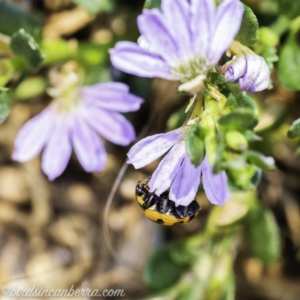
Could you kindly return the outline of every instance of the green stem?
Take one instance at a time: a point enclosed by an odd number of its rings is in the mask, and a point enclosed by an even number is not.
[[[289,19],[285,16],[280,16],[270,27],[271,30],[279,36],[281,36],[284,32],[288,30],[289,26],[290,26],[291,20]]]

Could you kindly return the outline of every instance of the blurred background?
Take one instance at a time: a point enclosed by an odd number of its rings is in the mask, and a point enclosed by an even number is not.
[[[299,92],[284,88],[277,68],[280,55],[288,40],[290,23],[298,16],[281,17],[285,14],[281,1],[289,8],[289,1],[263,0],[245,1],[254,11],[264,29],[260,33],[260,40],[254,50],[266,58],[269,64],[275,64],[272,74],[273,89],[252,96],[257,102],[261,118],[256,130],[264,140],[251,145],[266,155],[275,156],[277,171],[262,174],[257,190],[235,192],[231,201],[222,207],[212,207],[200,189],[197,200],[203,209],[193,221],[183,226],[167,228],[147,220],[135,200],[135,183],[150,176],[157,166],[158,161],[138,171],[129,166],[118,187],[107,217],[103,214],[106,202],[115,180],[126,159],[128,149],[104,142],[108,153],[108,165],[98,174],[84,172],[74,154],[63,174],[53,182],[49,182],[41,170],[39,156],[24,165],[11,160],[14,140],[19,130],[25,122],[43,110],[52,101],[45,91],[52,85],[51,75],[55,69],[71,62],[80,68],[84,86],[112,80],[126,82],[133,93],[146,99],[140,111],[126,115],[134,125],[140,137],[163,132],[179,126],[189,97],[176,94],[177,83],[157,79],[153,80],[127,75],[111,67],[108,51],[119,40],[136,41],[139,35],[136,25],[136,18],[143,8],[144,0],[28,0],[8,1],[0,0],[0,41],[23,27],[35,38],[46,58],[38,70],[27,68],[21,60],[8,57],[0,51],[0,84],[9,88],[10,115],[0,127],[0,288],[9,284],[28,290],[33,286],[54,289],[71,287],[97,289],[124,289],[126,294],[122,299],[205,300],[239,299],[244,300],[298,300],[300,296],[300,160],[295,154],[298,143],[285,137],[289,126],[300,115]]]

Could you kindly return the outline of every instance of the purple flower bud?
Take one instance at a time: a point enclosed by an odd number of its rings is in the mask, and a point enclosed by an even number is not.
[[[266,89],[269,85],[270,76],[270,72],[265,60],[261,57],[253,53],[254,54],[249,54],[242,56],[240,56],[235,60],[232,63],[228,68],[225,75],[226,78],[231,81],[235,81],[239,80],[240,89],[244,91],[254,92],[259,91]]]

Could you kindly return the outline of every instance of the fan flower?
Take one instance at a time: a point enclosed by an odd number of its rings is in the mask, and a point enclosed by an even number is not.
[[[141,168],[155,160],[170,150],[162,160],[153,174],[148,184],[150,191],[159,196],[165,191],[170,189],[169,198],[175,202],[176,206],[180,205],[187,206],[194,200],[200,183],[201,175],[204,190],[208,199],[212,204],[223,205],[224,202],[229,199],[231,195],[227,185],[227,177],[224,170],[219,174],[214,174],[212,168],[206,156],[200,165],[196,167],[192,164],[186,150],[184,136],[187,132],[188,128],[182,127],[178,129],[164,134],[159,134],[148,137],[142,140],[132,147],[128,154],[128,159],[127,163],[133,164],[136,169]]]
[[[216,9],[214,0],[192,0],[189,2],[186,0],[162,0],[161,6],[162,10],[157,9],[145,10],[138,18],[138,26],[142,36],[139,44],[131,42],[118,42],[114,49],[110,50],[112,64],[117,68],[128,73],[143,77],[158,77],[170,80],[179,80],[184,83],[191,82],[188,86],[181,86],[182,90],[187,88],[193,91],[200,88],[203,81],[210,69],[216,65],[235,37],[240,27],[243,14],[244,8],[241,2],[237,0],[223,0]]]
[[[102,83],[73,90],[71,95],[69,91],[67,98],[62,96],[68,89],[52,91],[52,94],[58,94],[62,97],[55,99],[46,109],[26,123],[19,132],[15,141],[15,149],[12,156],[14,160],[21,162],[29,161],[37,155],[44,149],[42,156],[42,169],[51,181],[61,175],[65,169],[70,158],[73,148],[81,165],[88,172],[99,171],[106,165],[106,152],[99,135],[113,143],[118,145],[125,146],[135,140],[135,132],[133,127],[129,121],[123,116],[120,113],[138,110],[142,102],[142,99],[129,93],[129,89],[125,84],[119,83]]]

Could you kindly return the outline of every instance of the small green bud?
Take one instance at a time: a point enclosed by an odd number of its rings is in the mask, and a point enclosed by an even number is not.
[[[272,47],[276,47],[278,45],[279,41],[279,36],[270,29],[266,27],[262,27],[259,29],[258,36],[259,39],[264,45]]]
[[[247,149],[248,147],[248,143],[245,137],[240,132],[236,131],[228,131],[225,136],[225,139],[228,146],[232,149],[236,151],[242,151]]]

